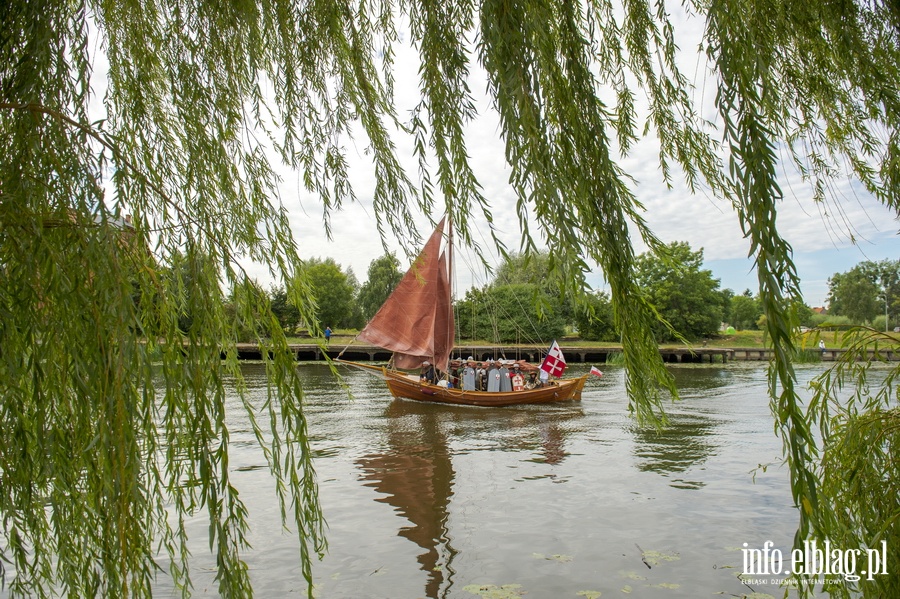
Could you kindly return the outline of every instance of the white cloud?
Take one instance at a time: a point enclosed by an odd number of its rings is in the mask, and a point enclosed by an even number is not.
[[[813,203],[809,186],[787,167],[779,178],[786,198],[779,203],[777,222],[782,236],[791,244],[808,304],[822,305],[827,291],[826,279],[833,273],[848,269],[861,260],[900,256],[896,217],[856,185],[846,184],[835,186],[835,201],[826,205]],[[646,209],[645,220],[663,242],[686,241],[695,249],[703,248],[707,265],[722,282],[722,286],[741,292],[746,286],[755,292],[757,287],[751,259],[746,258],[751,244],[742,234],[738,219],[729,202],[701,193],[692,194],[678,178],[670,190],[662,181],[655,139],[644,139],[619,163],[637,181],[633,192]],[[353,167],[353,182],[360,203],[348,205],[332,216],[333,240],[327,240],[324,233],[321,202],[303,189],[296,174],[286,173],[281,198],[290,211],[301,257],[332,257],[344,267],[352,267],[361,282],[365,280],[369,263],[384,253],[371,204],[373,174],[364,151],[366,140],[361,133],[348,151]],[[486,77],[474,63],[470,85],[478,101],[479,117],[467,130],[467,142],[473,168],[491,205],[500,238],[513,250],[519,248],[519,230],[515,207],[515,197],[508,183],[509,174],[497,116],[484,93]],[[682,38],[680,63],[685,72],[697,72],[694,97],[706,117],[714,118],[715,84],[706,77],[706,59],[695,52],[702,33],[703,20],[681,15],[675,18]],[[396,68],[397,106],[402,118],[418,101],[418,60],[412,48],[398,48]],[[398,152],[412,177],[418,176],[410,139],[397,135]],[[459,271],[458,289],[485,282],[485,275],[479,274],[473,279]],[[477,223],[476,238],[483,246],[489,246],[489,230],[486,222]],[[389,238],[384,243],[404,261],[405,255],[397,239]],[[590,281],[600,288],[604,282],[599,272]],[[472,257],[460,261],[460,269],[476,263]],[[634,240],[638,252],[646,250],[639,239]],[[416,223],[427,229],[424,217]]]

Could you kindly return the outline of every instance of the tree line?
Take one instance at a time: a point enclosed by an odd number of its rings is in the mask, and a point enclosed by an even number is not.
[[[549,275],[549,254],[545,251],[527,256],[513,252],[503,261],[488,284],[468,289],[455,303],[458,339],[507,343],[542,343],[574,331],[583,340],[610,342],[620,341],[608,292],[597,291],[577,304],[555,288]],[[653,329],[658,341],[667,342],[682,338],[691,342],[721,334],[725,330],[762,330],[765,326],[762,301],[748,289],[740,293],[720,288],[720,280],[703,267],[703,249],[694,250],[685,242],[672,242],[657,252],[648,252],[637,257],[636,280],[663,320]],[[891,323],[900,324],[900,260],[861,263],[844,273],[835,273],[829,280],[828,311],[816,311],[801,300],[794,303],[795,322],[801,327],[867,325],[882,331]],[[307,278],[317,300],[315,314],[320,327],[359,329],[371,318],[401,279],[400,262],[394,254],[386,254],[370,262],[366,282],[360,285],[351,267],[345,270],[331,258],[307,260],[298,272]],[[268,291],[274,313],[287,332],[310,328],[301,321],[299,310],[289,302],[285,288],[272,286]]]

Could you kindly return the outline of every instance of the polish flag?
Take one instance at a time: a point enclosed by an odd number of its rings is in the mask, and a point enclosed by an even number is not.
[[[603,372],[598,368],[596,366],[592,366],[590,372],[590,374],[595,375],[599,377],[603,377]]]
[[[566,363],[564,356],[556,341],[554,341],[551,346],[546,357],[540,367],[540,369],[556,377],[561,377],[565,371]]]

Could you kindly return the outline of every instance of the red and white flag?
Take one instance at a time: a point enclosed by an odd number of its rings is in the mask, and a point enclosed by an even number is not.
[[[595,375],[599,377],[603,377],[603,372],[598,368],[596,366],[592,366],[590,372],[591,375]]]
[[[556,377],[561,377],[565,371],[566,365],[565,359],[556,341],[554,341],[551,346],[546,357],[540,367],[540,369]]]

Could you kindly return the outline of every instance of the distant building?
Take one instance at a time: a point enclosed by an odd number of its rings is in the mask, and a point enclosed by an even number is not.
[[[824,307],[812,307],[812,312],[816,314],[826,314],[828,310]]]

